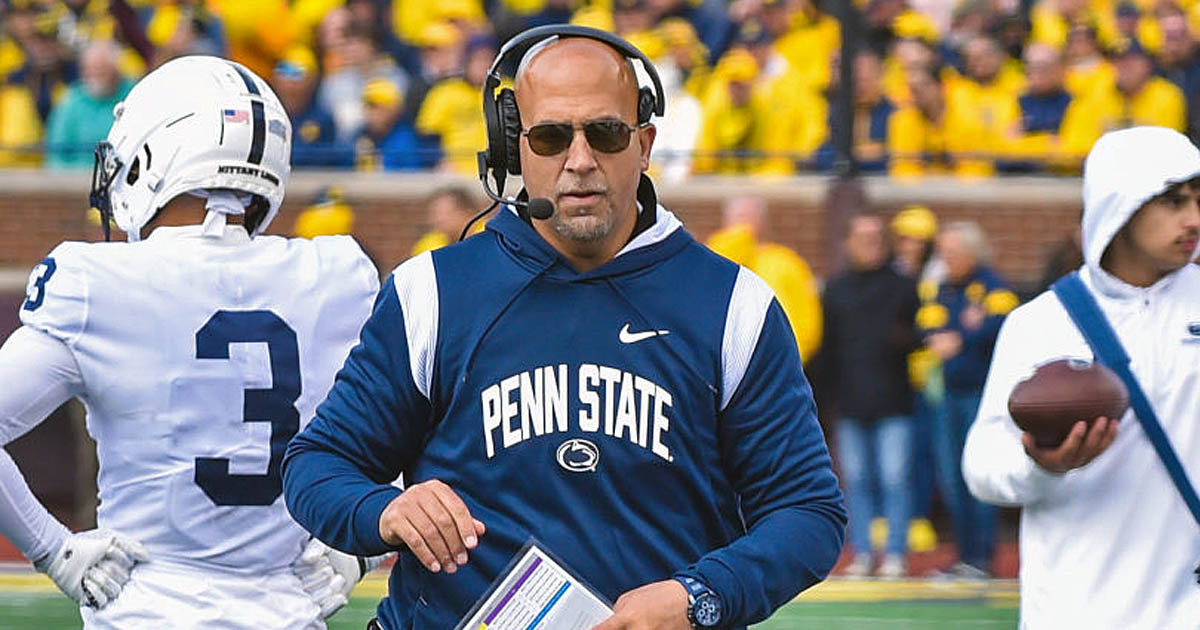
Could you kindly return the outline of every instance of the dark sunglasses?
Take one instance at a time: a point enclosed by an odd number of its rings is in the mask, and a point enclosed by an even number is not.
[[[581,126],[564,123],[544,123],[535,125],[521,132],[526,137],[533,152],[540,156],[552,156],[563,152],[571,145],[576,130],[582,128],[588,143],[592,148],[603,153],[617,153],[626,149],[629,145],[632,132],[637,129],[619,120],[609,119],[584,122]]]

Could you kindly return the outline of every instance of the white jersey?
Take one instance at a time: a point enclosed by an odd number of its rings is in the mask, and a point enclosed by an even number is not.
[[[283,503],[280,467],[286,444],[311,419],[356,340],[378,290],[377,270],[350,237],[323,237],[313,240],[259,237],[251,241],[242,227],[227,226],[223,237],[202,237],[199,226],[157,228],[146,241],[131,243],[62,243],[35,269],[21,314],[22,323],[59,339],[71,349],[83,378],[88,430],[98,443],[100,504],[97,523],[142,541],[155,563],[244,575],[256,575],[288,569],[310,536],[291,519]]]

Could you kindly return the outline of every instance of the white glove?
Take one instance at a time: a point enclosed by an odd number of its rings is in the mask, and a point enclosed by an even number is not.
[[[116,598],[130,577],[132,568],[138,563],[149,561],[149,555],[140,543],[110,530],[96,529],[70,535],[54,553],[36,563],[36,568],[49,576],[64,593],[80,605],[100,609]]]
[[[322,618],[328,618],[347,604],[349,595],[366,570],[366,566],[363,560],[355,556],[337,551],[327,546],[316,539],[312,539],[299,557],[292,565],[292,570],[312,600],[320,607]]]

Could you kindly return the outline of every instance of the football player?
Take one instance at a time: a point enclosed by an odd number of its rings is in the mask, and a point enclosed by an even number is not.
[[[36,501],[9,455],[0,448],[0,531],[80,606],[85,629],[317,629],[342,604],[368,564],[318,544],[290,518],[283,504],[280,465],[286,444],[311,418],[359,334],[379,287],[377,271],[352,238],[341,236],[308,240],[261,236],[279,210],[290,171],[291,129],[287,115],[268,84],[241,65],[213,57],[194,56],[173,60],[143,78],[118,107],[108,139],[97,146],[91,195],[107,229],[110,216],[127,235],[127,243],[62,242],[34,269],[20,316],[23,325],[0,347],[0,445],[16,439],[73,396],[82,399],[99,454],[99,529],[73,534]]]

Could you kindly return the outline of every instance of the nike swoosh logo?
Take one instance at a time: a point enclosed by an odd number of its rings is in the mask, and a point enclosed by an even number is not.
[[[625,324],[619,332],[619,338],[620,342],[627,344],[635,343],[643,340],[657,336],[670,334],[668,330],[652,330],[637,332],[631,332],[629,329],[629,324]]]

